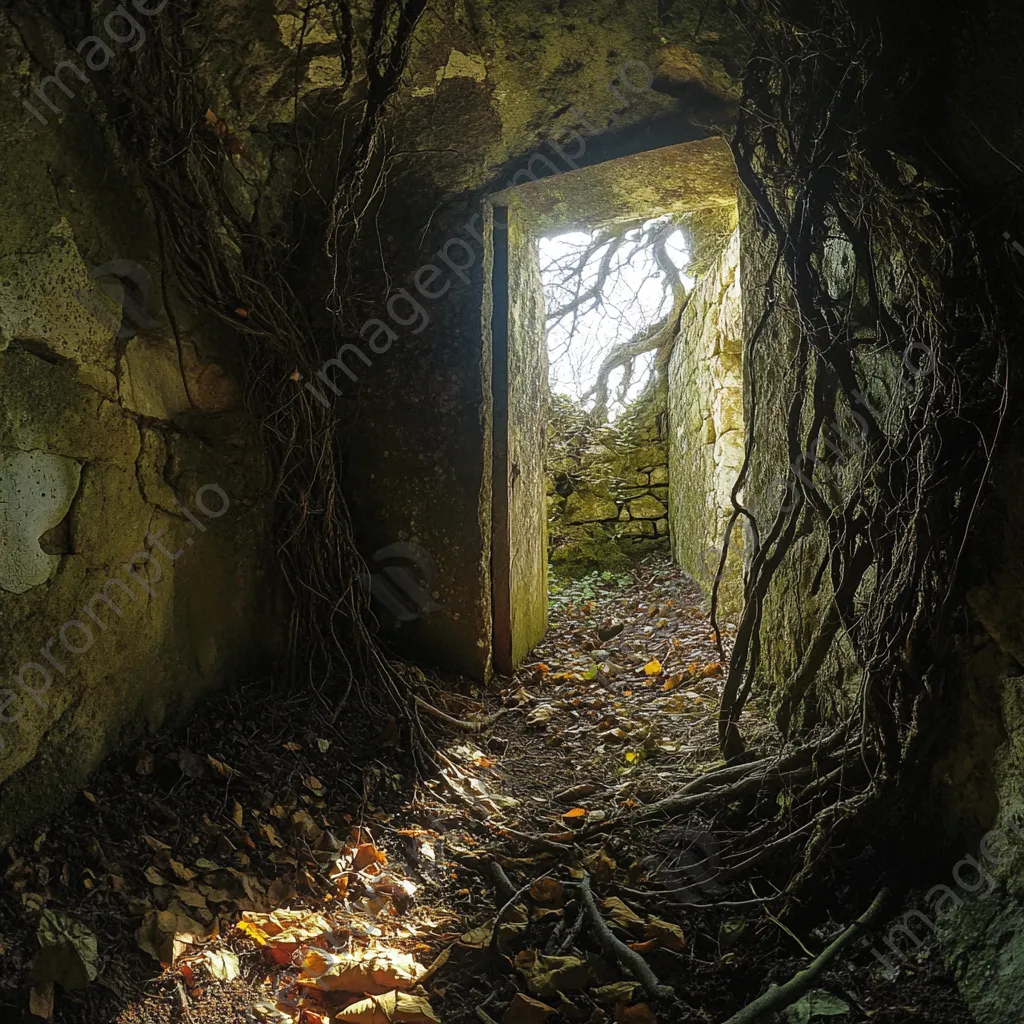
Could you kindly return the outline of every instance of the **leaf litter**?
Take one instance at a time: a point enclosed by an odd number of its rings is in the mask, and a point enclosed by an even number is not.
[[[714,713],[728,664],[715,644],[694,583],[656,557],[634,574],[563,585],[553,606],[551,630],[529,664],[485,692],[456,680],[430,697],[462,720],[502,709],[506,715],[485,733],[453,736],[435,777],[417,781],[402,758],[401,726],[368,710],[346,709],[336,726],[319,696],[296,697],[253,682],[211,703],[183,737],[165,736],[107,764],[72,808],[7,849],[0,923],[0,974],[14,1000],[0,1007],[80,1024],[212,1024],[265,1021],[283,1024],[478,1022],[504,1024],[650,1024],[723,1019],[755,993],[766,971],[786,975],[803,962],[778,951],[779,932],[754,907],[734,943],[722,941],[724,923],[736,915],[696,909],[695,903],[750,899],[750,892],[703,891],[693,836],[720,834],[725,822],[702,820],[620,829],[616,823],[718,765]],[[667,1008],[626,965],[636,954],[685,1000]],[[853,998],[819,989],[793,1008],[792,1018],[835,1012]],[[611,947],[584,920],[584,886],[593,891],[597,913],[617,946]],[[744,730],[767,746],[772,733],[754,700]],[[666,890],[693,888],[698,900],[666,896]]]

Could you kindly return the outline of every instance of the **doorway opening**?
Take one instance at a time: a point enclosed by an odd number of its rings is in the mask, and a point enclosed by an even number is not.
[[[495,669],[506,672],[522,662],[546,632],[549,593],[554,604],[625,581],[641,558],[670,559],[685,568],[707,595],[714,580],[743,445],[738,223],[735,170],[727,144],[719,140],[705,140],[643,153],[509,189],[494,198],[493,310],[492,314],[494,447],[492,572]],[[739,590],[738,543],[722,580],[726,606]]]
[[[539,239],[538,250],[547,311],[548,405],[545,459],[548,517],[549,595],[556,600],[618,581],[646,553],[669,550],[669,528],[667,416],[668,364],[682,312],[695,280],[685,272],[690,261],[683,215],[670,214],[637,223],[617,223],[593,230],[555,234]]]

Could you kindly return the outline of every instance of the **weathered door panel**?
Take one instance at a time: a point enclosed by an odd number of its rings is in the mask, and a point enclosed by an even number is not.
[[[523,662],[547,630],[546,492],[543,461],[547,377],[544,298],[534,240],[512,209],[494,209],[493,344],[494,487],[493,504],[494,665],[498,672],[509,672]]]

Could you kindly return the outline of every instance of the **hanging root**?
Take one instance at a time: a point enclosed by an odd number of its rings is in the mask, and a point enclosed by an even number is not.
[[[341,485],[344,424],[335,403],[321,404],[298,384],[300,369],[321,366],[364,319],[358,304],[374,300],[354,287],[350,275],[375,203],[381,202],[390,157],[382,126],[407,61],[413,32],[427,0],[376,0],[359,39],[348,0],[329,0],[327,8],[337,28],[341,74],[327,127],[318,121],[314,107],[297,95],[305,54],[301,43],[295,57],[294,131],[278,133],[273,166],[293,165],[311,183],[323,169],[309,163],[321,136],[333,150],[327,164],[335,173],[321,210],[298,213],[320,193],[309,186],[287,198],[284,216],[268,219],[262,198],[247,210],[238,193],[260,196],[266,185],[223,112],[207,110],[208,84],[201,77],[209,12],[201,0],[183,0],[153,24],[154,41],[130,60],[118,63],[105,87],[121,144],[143,174],[155,210],[166,280],[173,280],[187,302],[232,330],[241,342],[246,374],[245,403],[262,434],[270,472],[267,488],[275,499],[277,554],[290,606],[287,640],[292,675],[334,690],[340,704],[352,691],[368,710],[390,714],[402,723],[417,764],[425,766],[431,746],[417,711],[431,709],[414,701],[411,682],[381,652],[370,629],[364,575]],[[322,266],[309,268],[310,246],[300,225],[318,222],[326,223]],[[365,66],[365,90],[352,99],[354,62]],[[339,138],[337,110],[347,110],[348,132]]]
[[[969,208],[938,164],[906,146],[909,91],[902,66],[883,52],[883,29],[836,0],[810,6],[791,0],[763,0],[751,8],[755,37],[744,79],[744,102],[731,146],[749,204],[749,241],[766,270],[763,314],[745,339],[744,369],[749,382],[745,456],[735,487],[723,563],[732,531],[742,517],[750,526],[744,599],[720,709],[718,742],[727,760],[744,751],[739,718],[760,676],[762,631],[811,556],[814,579],[807,602],[817,616],[797,647],[803,654],[777,694],[778,724],[790,736],[805,710],[847,721],[847,736],[859,738],[792,798],[814,826],[799,883],[818,865],[838,819],[822,811],[832,800],[850,815],[928,776],[927,746],[943,729],[953,688],[961,674],[961,628],[951,614],[963,592],[962,558],[1008,404],[1008,331]],[[751,774],[739,766],[642,812],[644,818],[692,810],[702,799],[723,801],[775,783],[768,765]],[[764,449],[765,437],[784,437],[785,453]],[[785,481],[785,493],[775,496],[767,483],[774,475]],[[785,781],[809,782],[797,768]]]

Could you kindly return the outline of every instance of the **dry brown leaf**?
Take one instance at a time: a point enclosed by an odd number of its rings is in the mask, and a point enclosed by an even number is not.
[[[204,885],[199,885],[199,891],[210,903],[226,903],[231,902],[234,898],[232,894],[226,890]]]
[[[658,1024],[657,1018],[649,1006],[645,1003],[639,1003],[633,1006],[622,1006],[617,1008],[614,1018],[616,1024]]]
[[[240,974],[240,967],[238,955],[229,950],[205,950],[204,955],[207,966],[211,974],[215,979],[227,982],[237,979]]]
[[[29,1000],[29,1010],[32,1015],[45,1019],[52,1019],[54,1007],[54,983],[51,981],[34,985],[31,989]]]
[[[626,1004],[631,1002],[639,983],[635,981],[619,981],[597,988],[591,993],[595,1001],[604,1005]]]
[[[547,956],[536,950],[525,950],[517,955],[515,962],[517,968],[524,976],[528,987],[533,994],[540,996],[553,995],[560,991],[564,992],[577,991],[587,986],[592,980],[592,971],[588,964],[576,957]]]
[[[612,896],[602,901],[602,908],[611,923],[626,931],[644,928],[644,921],[626,904],[620,898]]]
[[[274,880],[268,888],[268,899],[272,905],[279,905],[296,896],[297,892],[292,882],[287,879],[279,878]]]
[[[599,787],[593,783],[582,783],[565,790],[557,794],[555,799],[564,803],[574,803],[581,799],[592,795],[598,791]]]
[[[543,877],[536,880],[531,886],[529,891],[532,898],[539,903],[552,907],[560,907],[565,905],[564,885],[558,880],[550,877]]]
[[[300,835],[307,839],[315,845],[323,835],[323,831],[316,823],[310,814],[305,809],[299,809],[292,816],[292,821]]]
[[[214,769],[216,773],[225,778],[230,778],[235,775],[239,774],[235,769],[207,754],[206,761]]]
[[[552,1013],[556,1012],[554,1008],[521,992],[516,994],[502,1018],[501,1024],[543,1024]]]
[[[302,952],[302,971],[297,980],[299,984],[309,985],[328,992],[346,992],[379,995],[401,989],[411,988],[425,975],[426,969],[409,954],[391,948],[359,950],[345,955],[338,955],[310,946]]]
[[[685,936],[681,928],[677,925],[652,916],[646,925],[645,936],[652,939],[658,939],[665,948],[676,951],[682,950],[686,944]]]
[[[452,943],[441,952],[430,965],[420,979],[419,983],[424,985],[430,978],[446,964],[450,956],[454,943]]]
[[[651,939],[644,941],[628,943],[629,947],[635,951],[641,953],[649,952],[660,947],[661,943],[658,939]]]
[[[187,906],[197,909],[206,909],[207,905],[206,900],[202,894],[194,889],[182,886],[174,886],[174,892],[175,896],[179,901]]]
[[[335,1020],[355,1024],[391,1024],[396,1021],[405,1024],[440,1024],[439,1018],[435,1015],[427,999],[404,992],[388,992],[361,1000],[335,1013]]]
[[[608,883],[612,878],[617,866],[615,860],[610,857],[606,850],[603,848],[590,856],[585,862],[586,867],[597,881]]]
[[[169,884],[167,880],[156,867],[151,865],[144,873],[146,880],[151,884],[155,886],[165,886]]]
[[[526,722],[530,725],[535,725],[544,724],[550,721],[557,713],[557,708],[549,704],[542,704],[533,709],[527,717]]]
[[[482,949],[489,945],[494,927],[493,922],[479,926],[464,933],[460,937],[457,941],[458,945],[467,948],[477,948]]]
[[[243,912],[242,919],[237,925],[238,929],[268,949],[271,959],[278,963],[289,963],[293,952],[301,945],[317,939],[332,928],[327,920],[315,912],[286,910],[280,909],[267,914],[248,911]]]
[[[275,847],[283,848],[284,844],[274,827],[268,823],[259,825],[260,832],[269,844]]]
[[[167,863],[174,875],[182,881],[187,882],[191,881],[196,877],[197,873],[180,862],[170,857]]]
[[[172,911],[163,911],[151,910],[145,916],[142,923],[136,933],[136,940],[141,948],[163,964],[171,965],[190,945],[196,945],[209,939],[209,932],[205,927],[186,915]]]

